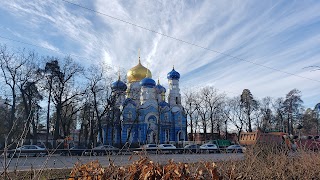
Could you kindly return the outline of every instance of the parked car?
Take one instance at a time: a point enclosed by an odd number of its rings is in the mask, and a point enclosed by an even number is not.
[[[9,154],[8,152],[8,157],[12,157],[29,156],[37,157],[39,156],[43,156],[47,155],[46,149],[38,146],[36,145],[24,145],[22,146],[17,148],[13,150],[10,150]]]
[[[158,147],[163,153],[177,153],[176,148],[177,147],[172,144],[159,144]]]
[[[186,145],[184,148],[183,152],[186,153],[200,153],[200,146],[195,144],[189,144],[191,145]]]
[[[106,155],[117,154],[119,152],[119,148],[117,148],[111,145],[99,145],[101,146],[94,147],[92,150],[93,153],[91,154],[96,155]]]
[[[141,151],[147,151],[149,153],[157,153],[161,152],[159,150],[159,148],[157,144],[147,144],[143,145],[135,151],[133,152],[136,153],[141,153]]]
[[[143,149],[147,149],[145,150],[152,149],[158,149],[158,148],[157,144],[146,144],[140,147]]]
[[[246,149],[246,148],[240,145],[231,145],[227,147],[226,150],[227,153],[235,153],[235,152],[239,153],[243,153]]]
[[[208,143],[206,144],[204,144],[200,146],[200,148],[201,152],[210,153],[215,153],[219,152],[219,150],[217,146],[218,145]]]

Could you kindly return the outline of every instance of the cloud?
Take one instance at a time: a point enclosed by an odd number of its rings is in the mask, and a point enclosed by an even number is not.
[[[141,49],[141,55],[142,63],[152,71],[155,79],[159,77],[161,82],[166,86],[166,75],[174,65],[176,70],[180,72],[182,90],[186,88],[213,85],[224,91],[231,96],[241,93],[244,88],[252,90],[253,94],[259,98],[266,96],[283,96],[293,88],[297,88],[301,90],[308,106],[318,102],[316,89],[320,88],[319,83],[256,65],[257,64],[299,75],[308,78],[315,79],[319,78],[319,71],[310,72],[302,67],[314,65],[320,65],[320,38],[319,34],[320,28],[320,3],[316,1],[305,2],[269,1],[234,1],[230,2],[220,1],[171,1],[167,0],[151,1],[110,1],[106,2],[102,0],[88,1],[74,1],[100,12],[154,31],[213,50],[212,51],[197,47],[114,19],[110,17],[88,11],[61,1],[42,1],[2,0],[0,4],[3,10],[8,12],[19,21],[14,27],[25,27],[28,33],[9,28],[20,34],[25,34],[25,38],[31,42],[36,38],[38,44],[46,47],[59,49],[69,54],[74,54],[84,57],[81,62],[85,64],[95,63],[102,61],[112,65],[115,69],[121,68],[129,69],[138,63],[138,49]],[[246,60],[251,62],[242,61],[238,58]],[[226,56],[222,54],[229,54],[232,56]]]
[[[48,42],[46,41],[42,41],[38,44],[40,44],[40,46],[44,47],[53,51],[61,51],[59,49]]]

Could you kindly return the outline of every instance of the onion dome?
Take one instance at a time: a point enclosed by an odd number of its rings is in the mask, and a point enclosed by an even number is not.
[[[127,73],[127,79],[129,83],[140,81],[145,78],[148,77],[148,78],[152,78],[152,75],[150,70],[142,65],[140,61],[140,55],[139,57],[139,61],[138,65],[137,65],[130,69]]]
[[[156,86],[156,84],[154,80],[150,78],[147,77],[145,78],[140,81],[140,85],[144,87],[152,88]]]
[[[125,83],[120,80],[120,76],[119,75],[119,79],[115,82],[111,84],[111,89],[114,91],[126,91],[127,87],[127,85]]]
[[[155,86],[157,94],[161,94],[166,92],[166,89],[161,85],[160,84],[159,80],[158,78],[158,82],[156,86]]]
[[[130,98],[126,98],[124,102],[123,101],[123,106],[128,106],[126,105],[131,104],[135,106],[136,106],[136,104],[134,100]]]
[[[169,104],[167,102],[163,101],[162,100],[159,104],[160,107],[163,108],[167,106],[168,108],[169,106]]]
[[[172,70],[172,71],[167,74],[167,78],[171,80],[179,80],[180,79],[180,75],[176,70],[175,72],[174,66]]]

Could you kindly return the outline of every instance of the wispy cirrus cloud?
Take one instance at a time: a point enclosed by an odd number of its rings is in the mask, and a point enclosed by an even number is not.
[[[218,52],[213,52],[145,30],[100,14],[97,14],[61,1],[13,1],[5,0],[0,2],[1,10],[10,13],[9,18],[17,21],[11,27],[9,22],[3,23],[16,32],[24,35],[24,39],[31,42],[36,38],[38,44],[54,49],[64,50],[68,54],[75,54],[95,60],[80,61],[89,64],[104,61],[114,66],[129,69],[137,63],[138,49],[141,49],[142,63],[152,70],[155,79],[159,77],[161,82],[166,83],[166,75],[171,69],[173,64],[181,74],[181,87],[186,88],[213,85],[233,96],[240,93],[245,88],[249,88],[258,99],[267,96],[282,97],[293,88],[297,88],[301,90],[307,106],[312,106],[319,101],[316,90],[320,88],[320,83],[262,67],[257,64],[299,75],[307,78],[316,79],[320,75],[318,70],[310,72],[302,67],[320,64],[320,33],[320,3],[316,1],[305,2],[301,1],[233,1],[229,2],[221,1],[172,1],[166,0],[149,2],[145,1],[107,1],[102,0],[88,1],[71,1],[114,17],[170,36],[179,39],[211,49]],[[220,53],[230,54],[232,56],[225,56]],[[22,38],[12,33],[13,37]],[[10,32],[2,29],[0,32]],[[244,59],[250,62],[240,60]]]

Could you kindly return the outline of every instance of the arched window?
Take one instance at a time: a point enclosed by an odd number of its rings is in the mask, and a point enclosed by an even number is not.
[[[167,144],[170,140],[170,131],[171,130],[167,129],[165,131],[165,141]]]

